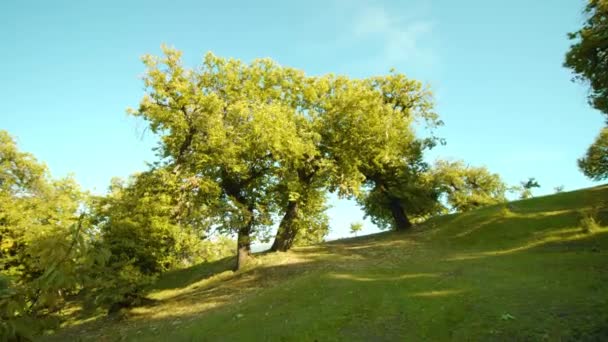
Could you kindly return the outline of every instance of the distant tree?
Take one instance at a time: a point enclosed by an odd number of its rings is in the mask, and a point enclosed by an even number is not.
[[[528,179],[528,180],[520,182],[520,199],[527,199],[532,197],[533,196],[532,191],[533,188],[540,188],[539,184],[534,177],[532,177]]]
[[[462,161],[451,162],[447,161],[437,161],[433,169],[433,173],[436,181],[450,208],[458,212],[463,212],[506,201],[505,195],[507,187],[498,174],[491,173],[484,167],[473,167],[465,165]]]
[[[561,185],[554,187],[555,194],[556,193],[560,193],[564,191],[564,186],[562,185]]]
[[[605,114],[608,123],[608,11],[608,1],[604,0],[589,0],[585,10],[587,18],[583,26],[580,30],[569,34],[569,38],[574,42],[567,53],[564,65],[572,70],[576,75],[575,79],[588,82],[590,86],[589,100],[592,106]]]
[[[578,160],[579,167],[586,176],[596,181],[608,179],[608,127],[604,127],[594,142],[589,148],[586,153],[585,156]]]
[[[363,224],[360,222],[354,222],[356,223],[351,223],[350,228],[350,233],[355,235],[356,237],[359,231],[360,232],[363,228]]]

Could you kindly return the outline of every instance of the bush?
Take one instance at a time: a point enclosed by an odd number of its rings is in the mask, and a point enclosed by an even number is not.
[[[600,225],[598,223],[595,218],[595,214],[592,210],[592,212],[585,212],[581,214],[581,218],[579,223],[584,233],[588,234],[596,232],[600,229]]]

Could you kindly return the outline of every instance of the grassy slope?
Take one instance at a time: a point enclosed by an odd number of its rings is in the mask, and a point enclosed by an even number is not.
[[[232,261],[226,260],[168,274],[159,281],[149,295],[157,304],[133,309],[122,319],[104,319],[67,328],[55,339],[77,338],[100,340],[228,340],[303,340],[307,341],[358,340],[555,340],[608,339],[608,227],[586,234],[579,226],[581,211],[600,208],[596,216],[604,226],[608,225],[608,186],[604,186],[511,203],[507,206],[490,207],[464,214],[439,217],[406,234],[386,233],[297,249],[291,252],[258,256],[252,266],[238,274],[227,270]]]

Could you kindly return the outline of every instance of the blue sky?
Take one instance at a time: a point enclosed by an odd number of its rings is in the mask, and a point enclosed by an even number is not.
[[[311,74],[335,73],[361,77],[388,72],[391,67],[429,84],[436,94],[437,110],[446,124],[438,133],[447,139],[448,145],[432,151],[428,159],[443,158],[462,159],[473,165],[485,165],[512,185],[528,177],[536,177],[542,186],[535,194],[551,193],[556,185],[564,185],[567,190],[594,185],[577,170],[576,159],[582,155],[602,126],[602,116],[586,104],[586,87],[570,82],[570,72],[562,67],[563,57],[569,45],[566,34],[582,26],[584,1],[524,0],[501,1],[469,0],[394,1],[378,2],[335,0],[298,2],[284,1],[127,1],[29,1],[4,0],[0,4],[0,127],[16,137],[21,149],[31,152],[48,165],[56,177],[72,172],[85,189],[104,192],[112,176],[124,176],[145,168],[145,161],[155,160],[151,148],[155,139],[145,129],[145,124],[127,116],[124,109],[136,106],[143,93],[141,56],[146,53],[159,54],[161,43],[183,50],[187,64],[196,66],[206,51],[247,61],[257,57],[269,57],[284,65],[300,68]],[[331,200],[332,238],[347,235],[349,222],[361,220],[362,214],[351,202]],[[364,234],[376,229],[367,221]]]

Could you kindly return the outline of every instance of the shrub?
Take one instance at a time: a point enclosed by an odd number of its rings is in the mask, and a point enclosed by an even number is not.
[[[584,233],[588,233],[587,234],[596,232],[600,229],[600,225],[598,223],[595,218],[595,214],[592,210],[592,212],[586,212],[582,213],[581,218],[579,223]]]

